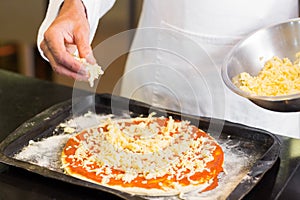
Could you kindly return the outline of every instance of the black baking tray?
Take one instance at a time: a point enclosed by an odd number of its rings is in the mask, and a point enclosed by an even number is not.
[[[109,94],[98,94],[80,97],[77,97],[55,105],[42,112],[24,123],[13,132],[4,140],[0,143],[0,162],[36,173],[46,177],[56,179],[65,182],[110,193],[125,199],[145,199],[141,196],[133,195],[99,185],[77,179],[60,172],[54,171],[50,169],[16,159],[12,156],[21,151],[23,147],[28,145],[30,140],[39,140],[51,136],[55,131],[57,126],[61,123],[74,116],[83,114],[91,110],[97,113],[102,114],[126,115],[133,117],[143,115],[147,116],[150,112],[155,112],[159,115],[171,116],[176,119],[182,119],[189,120],[203,130],[208,131],[212,136],[222,140],[229,138],[233,141],[238,141],[240,146],[236,148],[242,148],[246,151],[252,152],[259,151],[261,155],[253,164],[247,174],[247,179],[241,181],[227,197],[227,199],[241,199],[250,192],[253,187],[262,179],[264,175],[274,164],[278,158],[280,151],[280,142],[275,135],[263,130],[243,125],[221,120],[210,118],[189,115],[150,106],[146,104],[133,100]]]

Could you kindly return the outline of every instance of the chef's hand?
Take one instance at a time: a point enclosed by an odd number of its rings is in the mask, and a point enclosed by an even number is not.
[[[77,50],[80,58],[85,58],[89,63],[94,64],[96,63],[95,59],[93,55],[91,46],[89,44],[89,25],[86,14],[84,5],[81,0],[65,0],[62,6],[59,14],[53,22],[46,31],[44,35],[44,40],[42,41],[40,46],[44,54],[48,59],[54,71],[60,74],[65,75],[74,79],[81,80],[87,80],[88,76],[87,72],[82,68],[82,63],[75,59],[72,54]]]

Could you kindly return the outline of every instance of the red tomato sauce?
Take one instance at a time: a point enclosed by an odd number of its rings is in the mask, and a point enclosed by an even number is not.
[[[133,180],[129,184],[128,182],[124,183],[120,178],[119,180],[111,178],[107,184],[110,185],[118,185],[124,187],[129,187],[152,188],[163,189],[163,187],[173,188],[173,183],[177,182],[184,186],[187,186],[191,184],[187,177],[186,177],[178,181],[174,175],[172,179],[168,180],[169,173],[164,176],[153,179],[146,179],[142,176],[139,176]],[[83,131],[76,136],[77,141],[72,138],[68,140],[63,151],[66,157],[65,161],[70,164],[67,168],[73,173],[78,174],[96,182],[101,184],[103,178],[101,177],[106,173],[101,173],[97,175],[96,172],[90,172],[82,167],[82,161],[78,161],[74,162],[69,156],[75,155],[78,146],[81,140],[85,140],[84,134],[88,133],[87,131]],[[215,142],[211,144],[216,147],[213,153],[214,160],[206,164],[206,168],[210,169],[209,171],[205,170],[202,172],[197,172],[192,176],[190,178],[191,180],[196,181],[200,184],[205,183],[213,178],[213,183],[203,191],[211,190],[218,186],[217,175],[223,171],[224,154],[220,146]],[[193,129],[193,139],[196,139],[200,137],[209,137],[206,133],[200,130],[196,126]],[[124,172],[119,170],[111,169],[111,173],[116,175],[119,174],[124,174]],[[88,165],[91,169],[101,168],[96,162],[92,164]],[[165,126],[168,120],[157,120],[160,126]],[[107,126],[102,129],[107,131]],[[189,174],[189,171],[186,171],[185,174]],[[133,123],[141,123],[136,121]]]

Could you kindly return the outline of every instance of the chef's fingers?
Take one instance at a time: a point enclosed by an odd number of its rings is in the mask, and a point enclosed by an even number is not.
[[[44,36],[43,47],[41,45],[41,47],[44,51],[44,53],[47,58],[47,55],[50,62],[50,55],[52,59],[50,63],[55,69],[58,66],[69,69],[69,70],[73,72],[84,73],[84,70],[82,70],[82,64],[78,61],[67,51],[63,33],[52,33],[52,31],[48,29],[49,30],[45,32]],[[47,53],[49,54],[45,54],[45,51],[49,52]]]
[[[52,65],[50,60],[50,63],[52,67],[53,71],[54,71],[58,74],[66,76],[72,78],[76,80],[85,81],[87,81],[88,77],[77,72],[72,71],[67,68],[64,67],[60,65],[55,63],[53,64],[52,62]]]
[[[92,64],[96,64],[96,59],[94,58],[91,46],[89,44],[89,35],[83,30],[84,31],[79,31],[75,36],[75,42],[77,46],[80,58],[84,58],[86,59],[88,63]]]
[[[68,52],[72,55],[74,56],[77,50],[77,49],[76,45],[72,44],[66,44],[66,48],[67,52]]]
[[[48,46],[47,46],[45,41],[44,40],[41,44],[41,48],[43,51],[45,56],[48,58],[49,62],[50,63],[53,70],[54,71],[59,74],[67,76],[77,80],[84,80],[86,81],[88,77],[87,76],[86,71],[81,67],[78,71],[77,69],[75,70],[71,67],[65,67],[61,62],[57,62],[57,60],[53,55]],[[69,53],[66,54],[69,56],[71,56],[74,61],[77,62]],[[79,64],[80,66],[80,63]]]
[[[85,59],[86,59],[88,63],[93,64],[93,65],[97,63],[92,51],[86,56],[85,55]]]

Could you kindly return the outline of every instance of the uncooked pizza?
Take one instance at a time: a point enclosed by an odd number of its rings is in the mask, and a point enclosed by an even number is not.
[[[88,181],[134,194],[156,196],[174,195],[187,192],[194,190],[205,191],[215,188],[218,184],[218,176],[223,170],[224,154],[221,148],[213,138],[197,127],[184,120],[176,120],[171,117],[156,117],[150,115],[147,117],[143,117],[127,119],[108,119],[96,127],[89,128],[77,133],[68,140],[62,152],[61,158],[63,167],[67,174]]]

